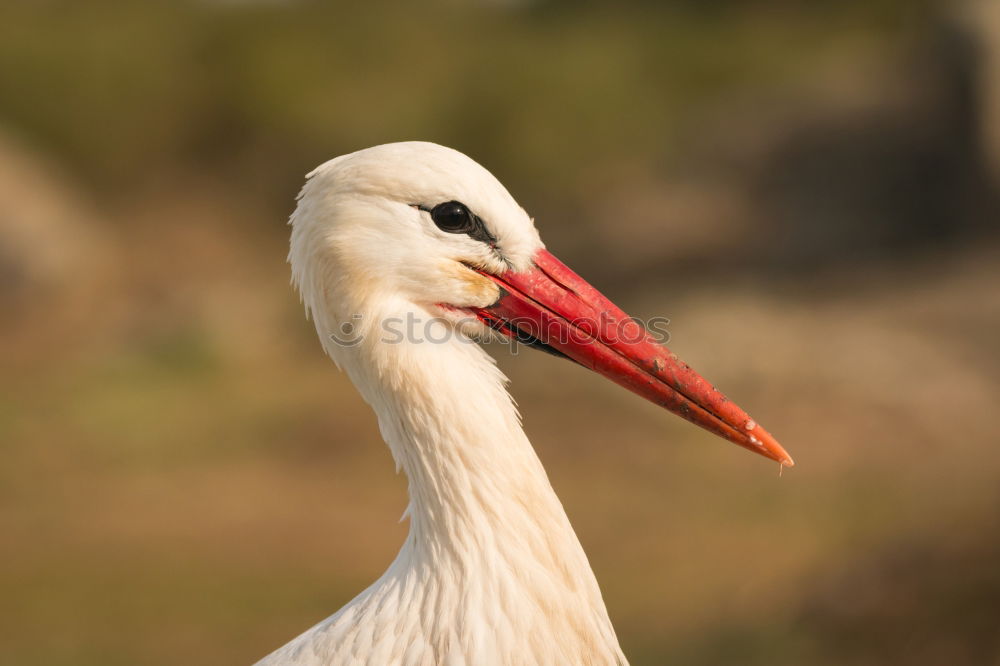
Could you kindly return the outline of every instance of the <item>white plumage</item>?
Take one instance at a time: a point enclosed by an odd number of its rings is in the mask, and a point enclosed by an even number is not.
[[[544,275],[555,286],[554,302],[585,308],[587,284],[576,290],[548,275],[562,265],[542,270],[545,253],[532,220],[492,175],[468,157],[433,143],[409,142],[374,147],[331,160],[311,173],[292,218],[290,261],[294,280],[327,353],[347,374],[378,416],[380,431],[409,482],[410,535],[385,574],[343,608],[258,663],[269,666],[351,664],[429,666],[544,664],[626,664],[589,563],[528,439],[495,362],[471,339],[492,334],[493,309],[515,289],[504,282],[504,276]],[[740,444],[789,465],[791,461],[776,442],[735,406],[725,405],[706,417],[699,406],[728,403],[709,385],[700,387],[674,355],[642,358],[651,348],[617,350],[603,362],[589,359],[614,345],[602,342],[590,350],[552,343],[563,353],[649,397],[697,422]],[[441,202],[461,202],[482,221],[480,235],[444,230],[430,211]],[[406,321],[408,316],[430,324],[428,340],[387,340],[383,328],[385,321]],[[649,379],[650,389],[627,384],[636,367],[649,374],[677,371],[668,379]],[[616,354],[631,362],[616,370],[599,364],[618,362]],[[352,344],[337,343],[350,328]]]
[[[378,416],[380,431],[409,481],[411,531],[399,554],[384,575],[348,605],[260,662],[269,666],[351,664],[420,666],[474,664],[625,664],[596,581],[582,549],[534,451],[523,431],[502,374],[482,348],[454,335],[445,343],[384,344],[380,322],[412,313],[422,321],[439,318],[437,339],[447,337],[450,314],[436,305],[485,306],[496,300],[498,288],[460,262],[507,269],[481,242],[439,231],[428,216],[410,204],[456,200],[466,204],[488,223],[514,267],[526,266],[541,243],[532,221],[492,175],[465,155],[434,144],[415,142],[380,146],[331,160],[311,173],[292,218],[291,263],[295,282],[327,352],[348,375]],[[330,338],[350,325],[355,346],[340,346]]]

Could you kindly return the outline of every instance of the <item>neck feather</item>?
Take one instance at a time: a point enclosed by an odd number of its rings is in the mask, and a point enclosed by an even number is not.
[[[409,481],[411,541],[415,549],[431,549],[461,557],[487,547],[488,541],[517,534],[520,540],[545,541],[548,535],[573,532],[537,456],[523,432],[517,411],[505,388],[506,380],[489,356],[479,346],[455,338],[439,344],[428,341],[378,345],[370,348],[364,366],[369,369],[363,392],[378,414],[380,429],[398,465],[406,474]],[[570,540],[578,548],[574,535]]]
[[[359,349],[354,363],[342,363],[356,385],[378,414],[380,430],[409,482],[411,531],[402,550],[386,574],[350,606],[383,606],[386,597],[408,596],[423,609],[416,630],[434,646],[436,655],[458,640],[465,655],[481,649],[480,656],[494,653],[552,655],[556,663],[625,664],[590,565],[533,449],[522,430],[517,410],[505,389],[506,380],[480,346],[455,338],[441,343],[403,341],[398,344],[368,341]],[[455,635],[456,629],[473,621],[482,624],[492,638]],[[512,637],[508,646],[492,643],[506,636]],[[501,628],[508,629],[503,635],[491,634]]]

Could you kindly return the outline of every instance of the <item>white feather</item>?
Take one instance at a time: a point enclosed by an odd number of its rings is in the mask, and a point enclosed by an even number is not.
[[[346,606],[258,663],[269,666],[350,664],[401,665],[626,664],[585,555],[525,433],[502,376],[488,355],[468,338],[482,325],[456,322],[455,316],[437,305],[486,306],[498,297],[495,285],[462,264],[472,264],[495,272],[526,267],[541,244],[532,221],[490,172],[458,152],[429,143],[411,142],[375,147],[331,160],[311,173],[293,216],[290,261],[294,280],[328,354],[343,368],[378,416],[380,430],[397,464],[408,475],[410,533],[387,572]],[[411,206],[461,200],[482,218],[498,241],[496,251],[477,241],[438,230],[427,214]],[[431,323],[431,333],[448,341],[386,343],[381,322],[409,315]],[[360,343],[341,346],[330,337],[352,323]]]

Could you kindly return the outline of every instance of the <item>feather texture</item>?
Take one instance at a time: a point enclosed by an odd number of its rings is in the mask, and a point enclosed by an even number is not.
[[[482,332],[437,305],[486,306],[497,298],[496,289],[462,264],[486,266],[498,272],[526,264],[541,244],[531,220],[490,173],[463,155],[433,144],[407,143],[376,147],[333,160],[313,173],[293,214],[290,259],[294,280],[326,350],[350,378],[377,415],[380,431],[408,481],[410,531],[403,547],[385,574],[342,609],[258,663],[265,666],[354,664],[419,666],[501,664],[625,664],[597,583],[578,540],[521,425],[504,378],[491,359],[467,334]],[[432,221],[410,204],[430,205],[449,200],[463,201],[483,219],[498,242],[495,249],[465,238],[435,232]],[[385,321],[404,321],[409,315],[422,321],[421,339],[385,340]],[[351,344],[336,343],[347,323],[353,327]]]

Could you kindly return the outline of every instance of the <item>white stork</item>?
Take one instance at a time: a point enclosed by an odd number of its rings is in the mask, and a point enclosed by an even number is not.
[[[523,429],[501,372],[474,340],[505,335],[575,361],[727,439],[788,466],[794,463],[773,437],[587,283],[545,250],[531,219],[489,171],[461,153],[432,143],[407,142],[377,146],[333,159],[310,173],[293,214],[289,259],[295,283],[327,353],[347,374],[377,415],[381,433],[408,479],[410,532],[398,556],[383,575],[346,606],[259,662],[268,666],[349,664],[427,666],[542,664],[626,664],[597,583],[578,540]],[[386,333],[408,319],[422,323],[417,336]]]

